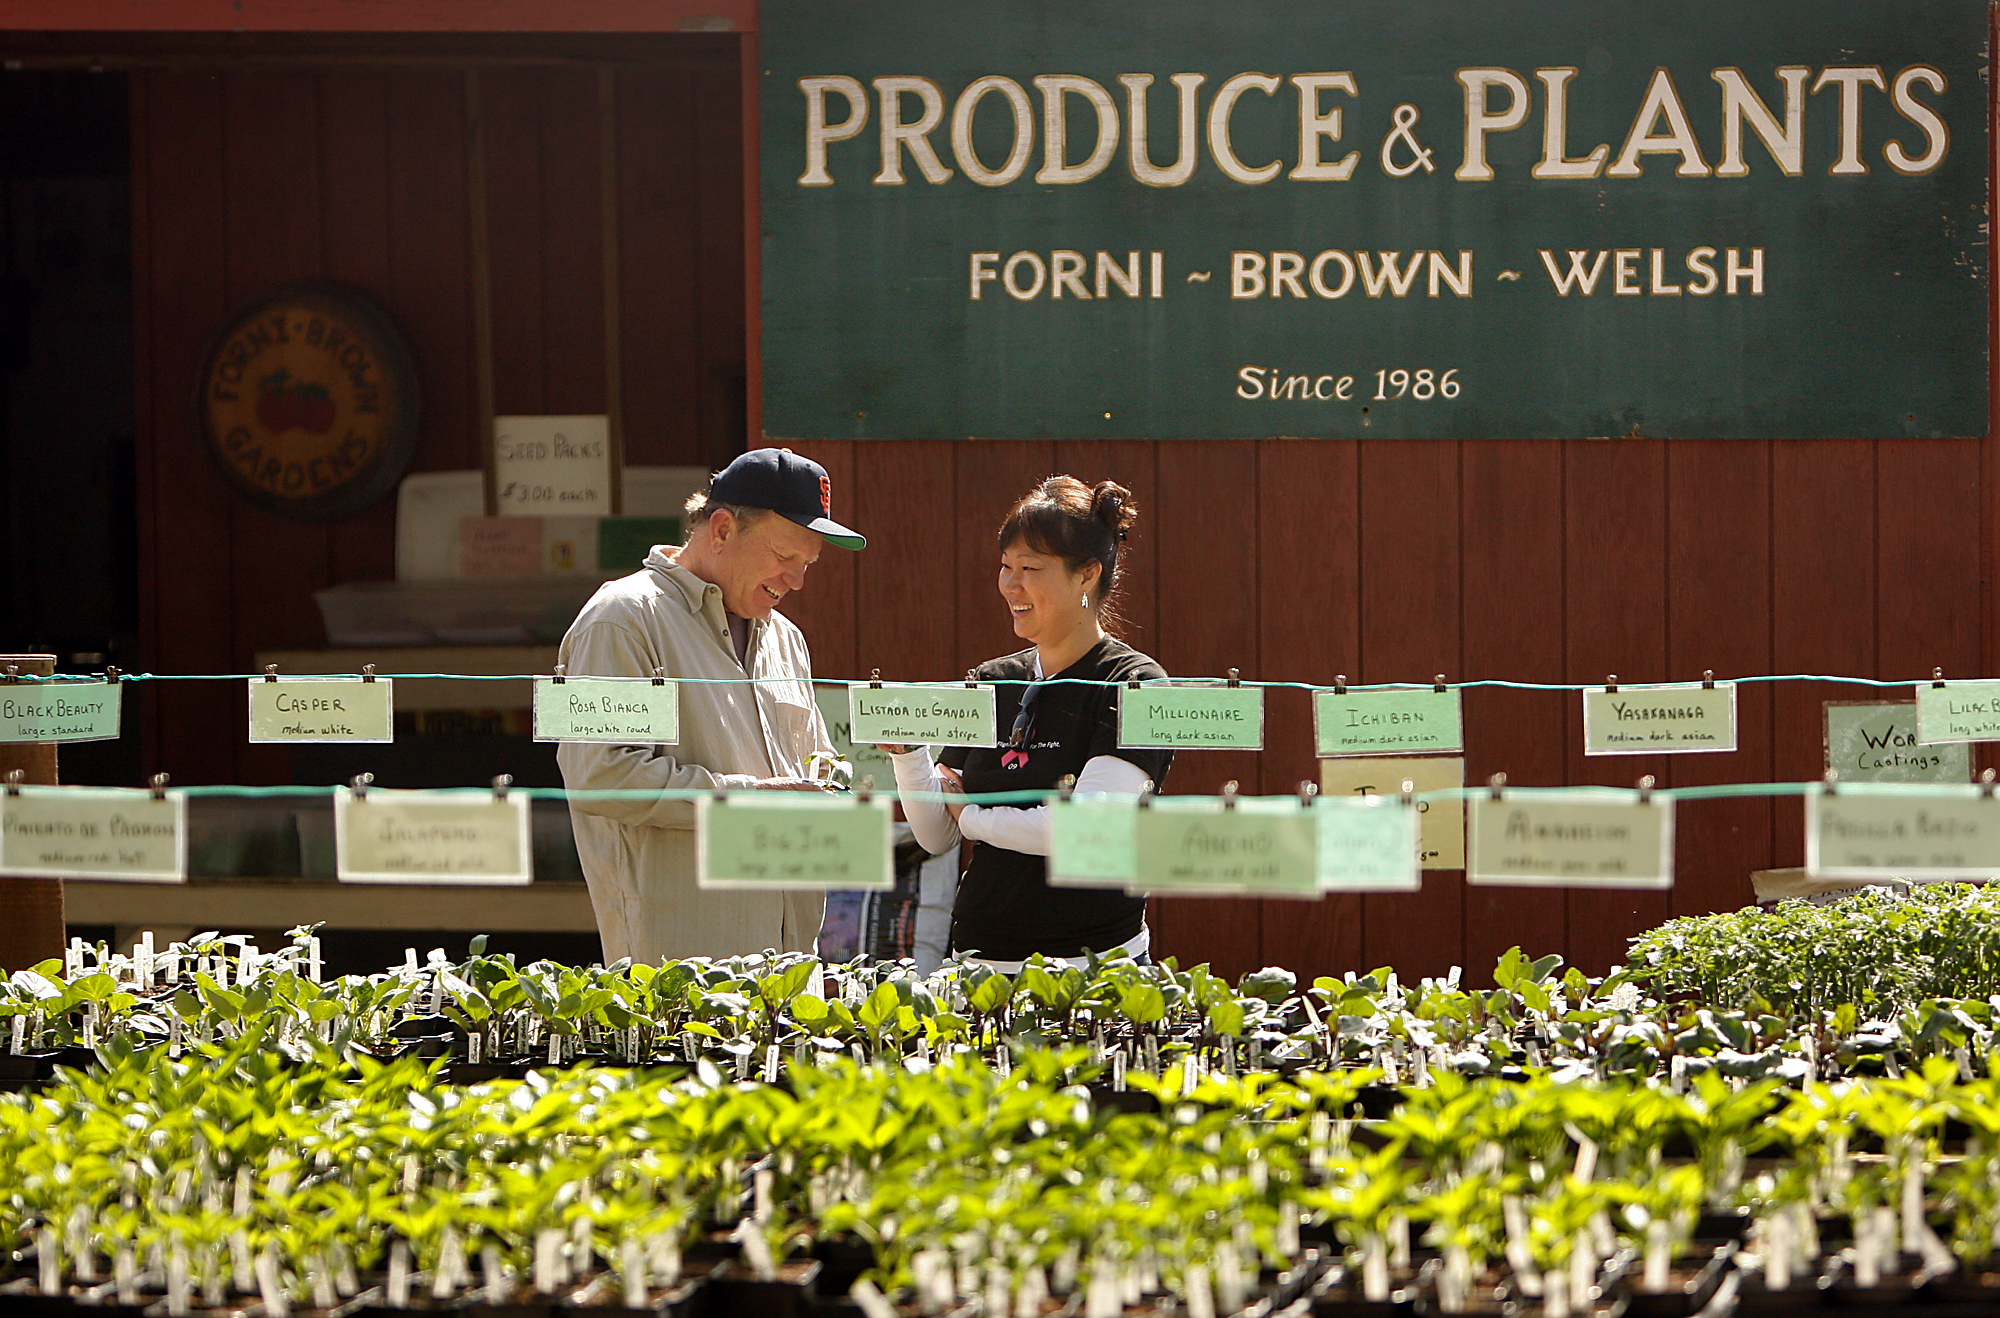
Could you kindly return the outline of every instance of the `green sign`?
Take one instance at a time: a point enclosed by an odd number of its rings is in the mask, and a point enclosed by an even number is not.
[[[1785,1],[1748,15],[1741,3],[1562,0],[1498,6],[1429,0],[1158,0],[1136,8],[1123,0],[889,0],[868,6],[765,0],[759,11],[763,430],[792,438],[1392,438],[1977,436],[1987,433],[1987,5]]]
[[[626,744],[676,744],[678,740],[678,684],[642,678],[537,677],[534,681],[534,740],[539,741],[581,741]]]
[[[1212,749],[1263,749],[1263,688],[1192,684],[1161,683],[1118,687],[1118,745],[1123,748]]]
[[[1915,688],[1918,741],[1926,745],[2000,740],[2000,681],[1953,682],[1945,685],[1921,684]]]
[[[1841,782],[1891,782],[1966,783],[1972,776],[1969,746],[1965,743],[1925,745],[1919,742],[1916,704],[1907,702],[1828,702],[1824,703],[1826,768],[1837,773]]]
[[[184,883],[186,875],[186,794],[174,790],[158,796],[147,790],[25,786],[18,794],[0,794],[0,875]]]
[[[850,686],[850,737],[858,743],[898,745],[962,745],[990,747],[997,744],[994,688],[990,685],[938,684],[857,683]]]
[[[532,880],[530,800],[524,793],[504,794],[456,790],[434,791],[371,790],[361,795],[343,787],[335,792],[336,877],[342,882],[405,884],[526,884]]]
[[[1420,887],[1419,852],[1419,813],[1414,805],[1405,806],[1398,798],[1373,797],[1318,799],[1313,810],[1318,820],[1318,852],[1319,886],[1322,891],[1414,891]]]
[[[1812,875],[1830,878],[1928,880],[1989,879],[2000,874],[2000,801],[1972,786],[1919,786],[1907,784],[1843,785],[1836,795],[1817,788],[1806,797],[1806,868]]]
[[[841,685],[815,685],[815,698],[836,754],[853,766],[852,785],[859,786],[867,781],[876,789],[891,790],[895,783],[894,765],[890,757],[870,743],[854,744],[850,736],[850,700],[847,688]]]
[[[1226,805],[1222,798],[1172,797],[1155,800],[1146,809],[1133,807],[1137,878],[1130,891],[1162,895],[1203,895],[1316,896],[1319,890],[1316,815],[1291,797],[1245,798]]]
[[[1052,886],[1128,888],[1137,878],[1136,821],[1139,812],[1132,797],[1099,793],[1073,796],[1069,801],[1051,800],[1048,804],[1051,840],[1047,879]]]
[[[100,741],[119,738],[123,687],[119,683],[57,680],[0,684],[0,743]]]
[[[747,793],[697,800],[697,878],[702,888],[841,889],[887,890],[894,887],[891,798],[881,794],[864,799],[853,794]]]
[[[1580,791],[1556,790],[1507,793],[1502,800],[1476,793],[1469,802],[1468,884],[1600,888],[1668,888],[1673,883],[1673,813],[1670,799],[1641,800],[1636,792],[1607,789]]]
[[[250,743],[324,743],[339,742],[377,744],[394,742],[393,680],[332,676],[250,678],[247,682]]]
[[[1314,691],[1314,714],[1317,755],[1322,758],[1408,754],[1446,754],[1463,749],[1460,691],[1455,687],[1440,691],[1428,687],[1420,688],[1341,692],[1330,688]]]
[[[1734,751],[1737,746],[1736,691],[1734,683],[1718,683],[1710,687],[1699,684],[1644,685],[1583,691],[1585,755],[1721,752]]]

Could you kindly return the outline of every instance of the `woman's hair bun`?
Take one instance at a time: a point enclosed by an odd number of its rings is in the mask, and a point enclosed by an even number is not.
[[[1130,490],[1114,481],[1104,480],[1092,488],[1091,513],[1093,518],[1118,534],[1121,539],[1136,519],[1136,505]]]

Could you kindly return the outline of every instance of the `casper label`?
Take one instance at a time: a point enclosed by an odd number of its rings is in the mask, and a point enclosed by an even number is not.
[[[327,676],[294,676],[272,681],[259,677],[248,680],[249,739],[250,743],[310,743],[343,742],[379,744],[393,742],[393,680],[385,677],[368,682],[357,677]]]
[[[1585,753],[1591,755],[1715,752],[1733,751],[1737,748],[1736,684],[1721,682],[1710,688],[1699,683],[1623,686],[1616,689],[1590,689],[1583,692]]]
[[[186,805],[184,792],[168,791],[161,800],[145,789],[23,787],[18,795],[0,793],[0,875],[165,882],[186,881]]]
[[[772,793],[748,792],[696,799],[698,885],[705,888],[888,890],[894,887],[891,798],[883,794],[865,798],[846,794]]]
[[[1316,744],[1319,757],[1369,756],[1407,754],[1441,755],[1463,749],[1461,691],[1453,687],[1440,692],[1431,687],[1339,692],[1324,688],[1313,692]]]
[[[534,740],[539,741],[580,741],[631,744],[676,744],[678,739],[678,685],[670,681],[657,685],[645,678],[567,678],[560,682],[551,677],[537,677],[534,682]]]
[[[1836,795],[1817,788],[1806,796],[1806,868],[1810,874],[1826,878],[1936,880],[1988,879],[2000,874],[2000,802],[1971,786],[1921,786],[1909,784],[1842,784]]]
[[[900,745],[960,745],[990,747],[997,744],[994,688],[990,685],[968,686],[961,684],[882,684],[859,683],[850,685],[850,736],[854,742]]]
[[[1559,790],[1509,792],[1499,801],[1478,793],[1470,800],[1468,884],[1600,888],[1665,888],[1673,886],[1673,815],[1671,801],[1657,796],[1641,803],[1636,792],[1611,789],[1587,792]]]
[[[1118,745],[1123,748],[1210,749],[1262,749],[1264,694],[1260,687],[1160,683],[1118,687]]]
[[[511,793],[501,799],[485,791],[407,791],[371,789],[363,797],[343,787],[335,791],[336,874],[341,882],[425,884],[525,884],[531,881],[530,799],[523,793]]]
[[[62,680],[0,684],[0,743],[47,742],[76,742],[117,739],[120,734],[122,695],[120,682]]]

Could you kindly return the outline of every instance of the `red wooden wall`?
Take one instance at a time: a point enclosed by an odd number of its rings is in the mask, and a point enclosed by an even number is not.
[[[314,526],[278,519],[233,496],[203,454],[191,405],[192,385],[207,338],[236,305],[289,280],[318,276],[348,282],[380,303],[411,341],[424,399],[416,471],[479,467],[471,310],[466,77],[475,66],[484,121],[498,413],[600,412],[605,407],[598,64],[460,63],[413,43],[418,66],[317,67],[296,52],[267,68],[245,51],[220,68],[132,73],[134,231],[140,411],[143,637],[148,666],[162,673],[242,673],[258,649],[320,646],[325,637],[311,591],[335,583],[393,577],[394,499],[343,522]],[[738,37],[625,38],[633,62],[616,65],[625,448],[631,464],[719,464],[741,448],[744,367],[743,234]],[[240,744],[241,692],[223,683],[146,689],[147,770],[166,769],[180,782],[288,781],[285,752]]]

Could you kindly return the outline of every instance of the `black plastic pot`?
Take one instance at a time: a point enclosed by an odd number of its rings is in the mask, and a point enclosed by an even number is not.
[[[742,1262],[733,1262],[718,1268],[708,1279],[709,1306],[705,1318],[810,1318],[813,1286],[822,1265],[817,1260],[792,1260],[779,1265],[779,1279],[768,1281],[756,1279]]]
[[[1642,1263],[1635,1258],[1630,1269],[1606,1280],[1606,1294],[1624,1297],[1626,1318],[1681,1318],[1698,1313],[1707,1306],[1726,1275],[1737,1247],[1732,1243],[1715,1246],[1698,1266],[1693,1266],[1699,1255],[1693,1250],[1677,1262],[1676,1272],[1684,1278],[1679,1286],[1664,1292],[1646,1292],[1636,1289],[1642,1271]]]

